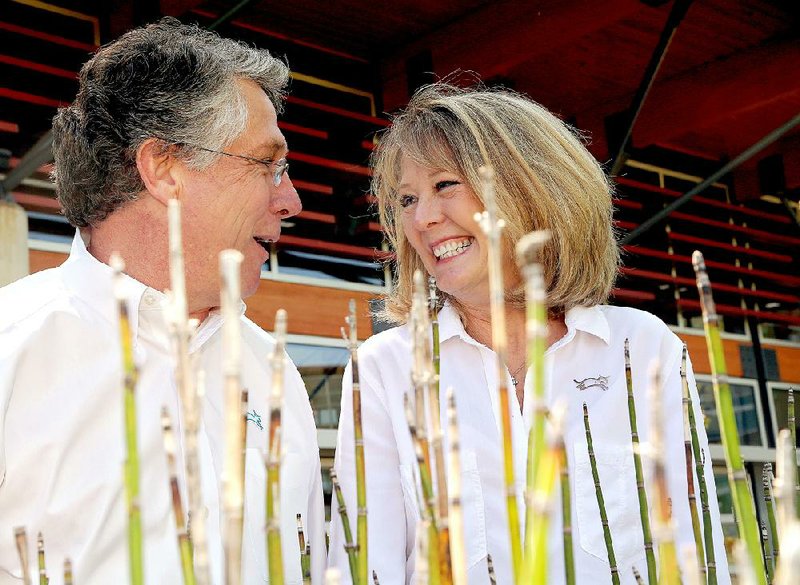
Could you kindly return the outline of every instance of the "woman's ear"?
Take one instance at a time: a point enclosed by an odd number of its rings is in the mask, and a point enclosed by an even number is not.
[[[165,149],[161,141],[150,137],[141,144],[136,153],[136,165],[147,192],[166,207],[168,199],[178,198],[180,191],[180,164],[169,148]]]

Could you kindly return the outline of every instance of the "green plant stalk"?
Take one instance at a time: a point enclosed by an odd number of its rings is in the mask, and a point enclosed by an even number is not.
[[[532,536],[531,548],[534,560],[533,569],[530,581],[523,578],[522,583],[547,583],[548,579],[547,551],[550,532],[550,510],[556,481],[563,463],[560,459],[561,451],[554,442],[540,457],[535,489],[530,505],[534,507],[535,513],[533,517],[536,523]]]
[[[707,570],[704,547],[697,507],[697,500],[694,483],[692,434],[690,416],[692,408],[687,375],[687,349],[685,343],[682,352],[681,368],[680,372],[682,385],[684,420],[684,448],[686,468],[688,497],[695,547],[698,568],[705,582]]]
[[[695,470],[698,480],[701,508],[703,519],[703,533],[705,553],[707,585],[717,585],[715,554],[713,535],[713,528],[708,497],[708,490],[705,476],[704,459],[701,451],[697,432],[694,408],[690,401],[690,406],[688,410],[688,416]]]
[[[542,548],[540,529],[549,526],[546,510],[534,502],[545,450],[545,423],[547,412],[545,401],[545,382],[544,365],[547,337],[547,311],[544,278],[539,258],[541,250],[548,238],[548,232],[534,232],[523,237],[518,243],[516,249],[517,261],[525,282],[526,304],[526,328],[527,360],[532,373],[533,419],[528,438],[528,457],[526,475],[526,518],[524,548],[520,576],[522,583],[530,583],[536,574],[547,580],[547,550]],[[553,487],[543,484],[537,489],[544,490],[543,498]]]
[[[627,391],[628,412],[631,431],[631,439],[640,516],[646,559],[648,582],[652,584],[657,583],[658,579],[649,513],[649,507],[642,469],[635,400],[633,386],[629,342],[627,337],[624,342],[624,357]]]
[[[46,569],[44,545],[42,533],[39,531],[37,538],[37,556],[39,576],[39,585],[48,585],[49,580],[47,577]]]
[[[613,547],[613,543],[608,520],[598,471],[594,453],[587,406],[584,402],[583,407],[584,424],[587,442],[590,463],[595,490],[603,531],[610,569],[612,582],[613,585],[619,585],[620,581],[616,559]]]
[[[348,556],[351,578],[354,584],[358,585],[357,576],[357,563],[355,547],[344,497],[339,483],[337,474],[335,470],[331,468],[330,476],[338,506],[338,510],[343,528],[345,540],[344,548]]]
[[[275,344],[271,360],[272,374],[272,385],[270,399],[270,419],[267,450],[266,518],[268,571],[270,585],[283,585],[284,577],[280,527],[280,481],[283,387],[285,343],[287,327],[286,310],[278,309],[275,318]]]
[[[775,509],[772,484],[772,463],[765,463],[763,467],[763,473],[762,477],[765,507],[767,511],[767,517],[772,544],[773,568],[777,567],[779,558],[779,537],[775,513]]]
[[[764,562],[766,567],[767,579],[767,583],[771,584],[774,579],[773,550],[770,541],[766,525],[762,521],[761,526],[761,536],[764,559]]]
[[[310,585],[311,581],[310,566],[310,542],[306,543],[302,521],[302,516],[299,512],[296,516],[298,536],[301,565],[301,571],[304,585]]]
[[[566,585],[575,585],[574,551],[573,547],[572,530],[571,499],[571,493],[569,469],[563,435],[558,438],[558,447],[560,451],[560,456],[562,464],[560,470],[560,474],[562,525],[563,551],[564,557],[565,579]]]
[[[64,558],[64,585],[73,585],[72,563],[70,558]]]
[[[119,320],[119,331],[122,354],[122,363],[124,376],[123,387],[123,397],[126,445],[126,458],[124,468],[126,499],[128,514],[128,534],[129,568],[131,585],[140,585],[144,582],[143,555],[143,541],[140,502],[140,476],[136,421],[136,386],[138,374],[134,360],[130,324],[126,301],[121,290],[121,283],[124,264],[118,254],[112,254],[110,263],[114,271],[114,284]]]
[[[481,166],[478,171],[482,182],[483,201],[486,208],[483,213],[476,213],[475,218],[486,235],[488,242],[488,261],[492,339],[492,345],[497,357],[497,377],[503,448],[503,466],[512,570],[514,581],[519,582],[522,560],[522,553],[519,514],[516,491],[511,424],[509,392],[507,380],[507,345],[505,307],[505,290],[503,273],[501,232],[505,224],[497,215],[494,181],[494,173],[489,166]]]
[[[721,436],[728,472],[728,477],[732,492],[736,519],[740,537],[745,541],[748,554],[758,585],[766,585],[766,576],[760,547],[760,533],[755,515],[754,503],[749,496],[744,469],[730,387],[727,380],[727,371],[722,343],[720,335],[719,321],[712,295],[711,286],[702,254],[696,250],[693,255],[693,263],[696,274],[702,309],[705,333],[712,373],[712,380]]]
[[[788,388],[787,407],[787,422],[791,437],[791,450],[793,458],[793,462],[797,460],[797,440],[796,431],[795,408],[794,391],[792,387]],[[796,498],[796,507],[799,513],[800,511],[800,472],[796,473],[797,481],[795,486]]]

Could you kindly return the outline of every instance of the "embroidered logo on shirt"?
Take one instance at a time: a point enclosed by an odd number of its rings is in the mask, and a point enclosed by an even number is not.
[[[575,382],[579,391],[586,390],[593,387],[600,387],[602,390],[607,391],[609,378],[608,376],[600,376],[596,377],[590,377],[580,381],[574,379],[573,381]]]
[[[260,415],[254,409],[246,414],[246,420],[254,423],[259,429],[263,431],[264,429],[262,424],[262,420]]]

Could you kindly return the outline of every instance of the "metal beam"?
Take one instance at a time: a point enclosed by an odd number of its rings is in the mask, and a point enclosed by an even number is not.
[[[632,131],[670,45],[678,26],[686,14],[693,0],[675,0],[659,39],[648,64],[641,82],[625,115],[626,129],[617,151],[611,170],[611,175],[618,175],[628,157],[627,151],[631,140]]]
[[[722,177],[759,152],[789,132],[800,123],[800,114],[798,114],[765,136],[697,185],[659,212],[620,239],[620,245],[627,245],[657,224],[683,205],[710,186]]]

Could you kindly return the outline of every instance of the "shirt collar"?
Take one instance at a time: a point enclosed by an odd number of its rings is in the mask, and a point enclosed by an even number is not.
[[[594,335],[606,343],[610,343],[610,328],[605,314],[599,305],[588,307],[574,307],[566,312],[565,321],[568,331],[567,338],[572,338],[574,331],[582,331]],[[438,315],[440,335],[440,343],[457,336],[470,343],[477,344],[477,342],[468,335],[456,310],[447,300]]]

